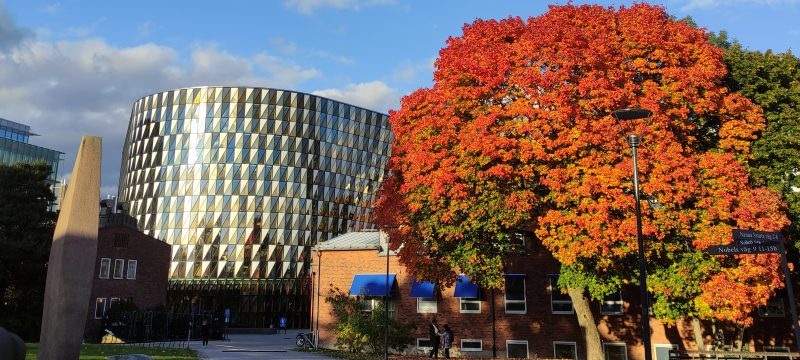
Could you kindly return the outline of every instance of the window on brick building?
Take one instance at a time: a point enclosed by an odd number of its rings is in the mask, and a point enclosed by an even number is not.
[[[616,315],[623,314],[623,303],[621,293],[618,292],[607,296],[602,300],[601,305],[601,314],[608,315]]]
[[[114,267],[114,271],[113,275],[114,279],[122,279],[123,277],[123,273],[125,260],[123,259],[115,259]]]
[[[554,350],[554,358],[559,359],[570,359],[577,360],[577,350],[575,342],[566,342],[556,341],[553,342]]]
[[[359,299],[360,311],[370,313],[377,310],[379,306],[383,301],[383,297],[360,297]],[[388,305],[389,307],[389,317],[394,319],[395,315],[395,306],[394,301],[390,300]]]
[[[482,351],[482,340],[480,339],[461,339],[460,346],[460,350],[461,352]]]
[[[551,299],[551,310],[553,314],[573,314],[574,310],[572,305],[572,301],[568,294],[563,294],[558,286],[558,275],[548,275],[549,286],[548,289],[550,293]]]
[[[114,259],[114,279],[122,279],[123,272],[122,272],[125,268],[125,260],[123,259]]]
[[[102,258],[100,264],[99,278],[104,279],[108,279],[110,275],[110,269],[111,259],[109,258]]]
[[[481,304],[479,298],[472,298],[460,297],[460,313],[481,313]]]
[[[525,275],[519,274],[508,274],[505,279],[505,312],[515,314],[526,314],[526,292]]]
[[[768,300],[766,305],[763,306],[759,306],[758,311],[759,317],[785,317],[785,309],[784,305],[783,298],[773,298]]]
[[[416,341],[416,348],[420,350],[431,350],[432,348],[431,342],[429,338],[417,338]]]
[[[605,360],[627,360],[627,351],[626,344],[622,343],[604,343],[603,347],[605,358]]]
[[[528,340],[506,340],[507,358],[528,358]]]
[[[108,309],[110,310],[114,305],[120,302],[120,298],[116,297],[113,297],[109,299]]]
[[[101,319],[104,317],[106,308],[106,298],[97,298],[96,300],[95,315],[94,314],[95,319]]]
[[[783,346],[764,346],[763,349],[764,352],[786,352],[786,353],[790,352],[790,351],[789,347]],[[765,360],[791,360],[792,358],[788,356],[769,356],[765,358],[767,359]]]
[[[674,344],[654,344],[654,360],[670,360],[669,354],[670,350],[677,350],[679,349],[678,345]]]
[[[137,260],[128,260],[127,269],[127,274],[126,278],[129,279],[136,279],[137,267],[138,263]]]
[[[438,305],[436,297],[427,298],[417,297],[417,313],[438,313]]]

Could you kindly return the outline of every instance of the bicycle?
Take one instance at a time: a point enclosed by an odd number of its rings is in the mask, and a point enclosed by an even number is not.
[[[310,333],[299,333],[296,337],[296,346],[300,348],[309,348],[313,349],[314,347],[313,337],[313,333],[309,332]]]

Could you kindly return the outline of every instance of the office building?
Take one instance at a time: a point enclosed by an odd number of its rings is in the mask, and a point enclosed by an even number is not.
[[[50,177],[48,179],[52,184],[56,184],[63,158],[63,153],[58,151],[53,150],[30,144],[29,141],[31,136],[38,136],[32,132],[29,126],[0,118],[0,163],[7,164],[13,164],[25,162],[30,163],[38,161],[42,161],[51,166],[52,170]]]
[[[287,316],[289,328],[307,327],[309,323],[310,274],[309,267],[312,246],[346,232],[373,228],[372,209],[388,158],[392,139],[386,115],[318,96],[279,89],[243,87],[195,87],[161,92],[139,99],[133,106],[122,158],[119,200],[129,205],[131,215],[138,219],[142,232],[171,244],[169,306],[181,311],[212,311],[227,315],[231,327],[277,327],[279,317]]]

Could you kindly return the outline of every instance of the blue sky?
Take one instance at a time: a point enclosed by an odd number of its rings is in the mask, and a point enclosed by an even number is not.
[[[244,85],[282,88],[318,94],[383,112],[398,106],[400,98],[416,89],[430,86],[435,58],[449,36],[460,36],[462,25],[478,19],[538,16],[548,9],[545,1],[274,0],[270,1],[76,1],[0,0],[0,117],[30,125],[39,136],[32,143],[66,152],[65,175],[70,173],[81,134],[99,135],[105,138],[101,194],[115,194],[123,139],[133,101],[150,93],[178,87],[205,85]],[[676,17],[692,16],[699,25],[711,31],[725,30],[749,49],[783,51],[800,49],[800,0],[665,0],[650,2],[664,6]],[[627,5],[630,1],[598,1],[604,5]]]

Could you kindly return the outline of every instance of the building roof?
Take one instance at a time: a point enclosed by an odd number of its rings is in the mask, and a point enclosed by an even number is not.
[[[315,250],[327,251],[336,250],[377,250],[381,249],[380,238],[380,233],[377,231],[359,231],[355,232],[350,232],[321,243],[315,246]]]

